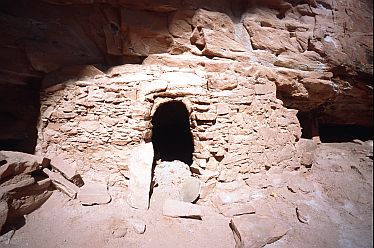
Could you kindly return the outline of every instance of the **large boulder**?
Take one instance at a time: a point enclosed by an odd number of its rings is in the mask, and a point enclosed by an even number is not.
[[[6,222],[8,213],[8,205],[6,201],[0,201],[0,232],[3,226]]]
[[[52,193],[49,189],[50,183],[50,179],[39,176],[34,176],[34,174],[41,174],[39,172],[45,167],[49,165],[50,160],[41,156],[33,155],[20,152],[8,151],[0,151],[0,164],[1,162],[0,172],[0,228],[5,222],[32,212],[43,204],[49,197]]]
[[[50,160],[41,156],[33,155],[19,152],[9,151],[0,151],[1,160],[3,161],[0,170],[0,179],[2,182],[5,178],[21,174],[27,174],[45,167],[49,165]]]

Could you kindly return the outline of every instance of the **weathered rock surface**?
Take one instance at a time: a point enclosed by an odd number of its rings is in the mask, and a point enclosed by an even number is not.
[[[133,153],[129,162],[129,171],[130,175],[129,188],[129,192],[127,200],[130,206],[135,208],[142,209],[148,209],[149,205],[149,195],[151,184],[152,167],[154,154],[153,147],[152,143],[147,143],[145,144],[141,144]]]
[[[137,234],[144,234],[146,230],[146,225],[143,220],[137,219],[133,219],[129,220],[129,222],[133,229]]]
[[[253,248],[257,248],[264,247],[266,244],[270,244],[278,240],[284,236],[290,229],[287,224],[283,223],[279,220],[276,220],[266,216],[250,215],[243,215],[241,216],[237,216],[232,219],[230,223],[230,226],[233,232],[236,243],[236,248],[249,247]]]
[[[0,232],[7,219],[8,213],[8,205],[6,201],[2,200],[0,202]]]
[[[115,230],[112,230],[112,233],[115,238],[122,238],[126,236],[127,232],[127,227],[122,225],[123,226],[117,226],[113,229]]]
[[[194,177],[190,177],[186,179],[182,185],[181,190],[181,196],[184,202],[194,202],[199,196],[201,188],[201,184],[200,180]]]
[[[372,141],[361,142],[357,141],[346,143],[323,143],[318,145],[315,161],[310,170],[304,171],[299,170],[290,172],[278,170],[275,166],[265,172],[249,174],[250,187],[258,195],[263,194],[262,198],[251,199],[248,204],[256,208],[256,214],[247,214],[241,216],[250,216],[254,215],[269,216],[271,220],[276,222],[280,219],[293,227],[279,240],[264,247],[337,247],[341,246],[370,247],[372,240],[372,168],[372,160],[369,156],[372,152]],[[204,211],[203,221],[197,221],[193,219],[162,217],[162,201],[159,197],[159,187],[155,187],[151,199],[151,208],[146,211],[134,210],[124,202],[123,188],[111,187],[114,201],[105,206],[93,207],[84,207],[77,201],[70,201],[61,193],[54,193],[42,208],[26,218],[27,224],[16,231],[10,243],[22,248],[26,242],[31,247],[52,247],[56,244],[63,244],[68,247],[84,247],[88,245],[107,247],[118,247],[125,243],[135,247],[173,247],[177,244],[193,247],[235,247],[235,240],[229,225],[231,217],[224,216],[215,211],[209,199],[199,199],[197,203]],[[209,187],[212,195],[217,191],[234,191],[243,186],[236,180],[229,183],[224,183],[211,179],[203,186]],[[288,188],[290,180],[289,175],[296,181],[305,176],[308,182],[315,185],[315,192],[306,193],[293,186],[296,193],[292,193]],[[130,219],[139,219],[146,223],[146,232],[143,236],[136,234],[130,223]],[[261,182],[254,179],[257,175],[267,178],[272,186],[260,187]],[[345,170],[334,171],[338,164]],[[247,227],[254,222],[244,222]],[[310,220],[307,224],[299,221]],[[174,235],[163,235],[160,239],[160,233]],[[297,216],[296,206],[299,213],[299,220]],[[301,185],[297,181],[294,185]],[[80,234],[78,239],[76,233]]]
[[[75,164],[70,163],[69,165],[67,161],[64,161],[64,159],[60,157],[56,157],[52,159],[51,160],[51,166],[56,170],[57,170],[63,174],[68,180],[72,180],[77,174],[77,171],[76,164]]]
[[[1,186],[2,186],[0,190],[0,198],[1,198],[6,194],[13,192],[18,189],[29,186],[35,183],[35,179],[31,176],[27,174],[25,175],[21,175],[23,174],[12,177],[11,179],[10,179],[2,183]]]
[[[80,188],[65,178],[59,173],[55,172],[52,171],[47,168],[44,168],[43,171],[52,181],[55,187],[63,192],[73,199],[75,199],[77,194]]]
[[[49,165],[50,160],[41,156],[33,155],[19,152],[7,151],[0,151],[2,158],[2,164],[0,168],[0,179],[2,180],[7,177],[14,176],[20,174],[27,174],[32,172],[43,168]]]
[[[251,205],[247,203],[248,204],[241,204],[235,203],[233,204],[220,206],[220,211],[224,216],[229,217],[238,216],[240,215],[253,214],[256,212],[255,208]]]
[[[107,186],[107,185],[91,182],[86,182],[83,186],[79,188],[79,190],[77,194],[77,198],[82,204],[83,205],[92,205],[99,204],[97,205],[109,203],[111,201],[111,197],[108,191]]]
[[[14,193],[9,197],[8,201],[9,209],[10,209],[9,214],[10,220],[14,217],[18,217],[29,214],[40,207],[52,194],[52,192],[49,188],[51,182],[47,179],[43,179],[45,180],[38,181],[33,185],[24,188]]]
[[[301,164],[307,167],[310,167],[314,161],[315,153],[316,148],[317,150],[317,146],[316,144],[313,140],[309,139],[300,139],[300,140],[297,144],[297,149],[300,151],[301,155]]]
[[[0,230],[6,221],[10,222],[16,218],[30,213],[41,206],[50,196],[52,192],[49,189],[50,179],[34,175],[40,173],[43,168],[49,165],[49,160],[43,157],[20,152],[4,151],[0,151],[1,170],[0,185]]]
[[[180,201],[176,200],[166,199],[163,206],[163,215],[171,217],[184,217],[201,219],[203,215],[203,212],[200,206],[187,202]]]
[[[171,162],[165,161],[160,163],[156,165],[154,172],[154,182],[160,189],[166,197],[172,199],[177,200],[181,200],[189,202],[196,200],[199,194],[199,189],[200,185],[198,179],[191,176],[191,173],[188,165],[180,161],[175,160]]]

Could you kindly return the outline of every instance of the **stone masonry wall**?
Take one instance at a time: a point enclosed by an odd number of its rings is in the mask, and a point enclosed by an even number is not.
[[[160,104],[173,100],[183,101],[190,113],[190,125],[194,140],[193,167],[197,170],[204,181],[215,180],[230,182],[238,178],[248,178],[249,173],[256,173],[273,167],[282,168],[293,168],[300,165],[300,156],[297,152],[295,146],[302,133],[296,115],[297,111],[283,107],[282,102],[276,98],[276,83],[249,73],[252,68],[243,68],[238,64],[223,60],[218,62],[210,60],[209,64],[201,63],[195,70],[188,67],[174,67],[154,65],[126,65],[114,67],[105,74],[76,81],[71,81],[49,88],[42,92],[41,103],[41,119],[37,152],[51,158],[60,157],[76,167],[83,178],[98,181],[104,181],[110,185],[127,186],[127,161],[134,147],[145,140],[150,141],[152,127],[151,122],[153,114]]]

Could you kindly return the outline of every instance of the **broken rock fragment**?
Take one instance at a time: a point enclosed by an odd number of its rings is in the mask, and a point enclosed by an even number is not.
[[[129,221],[131,225],[132,226],[134,231],[138,234],[144,234],[146,229],[146,224],[141,220],[137,219],[133,219]]]
[[[112,231],[112,235],[116,238],[122,238],[126,236],[127,232],[127,228],[125,227],[121,227],[123,226],[119,227],[118,227]]]
[[[297,218],[301,223],[308,224],[310,220],[310,217],[307,211],[307,210],[306,206],[302,205],[298,205],[300,206],[296,207],[296,214]]]
[[[79,190],[79,187],[74,184],[66,179],[59,173],[53,172],[47,168],[44,168],[43,171],[52,181],[53,185],[60,190],[66,194],[73,199],[75,199],[77,194]]]
[[[164,201],[163,210],[163,215],[171,217],[186,217],[191,218],[202,219],[201,218],[203,214],[201,207],[197,205],[192,203],[175,200],[168,199]]]
[[[35,181],[35,180],[32,176],[25,174],[27,175],[21,175],[18,175],[8,180],[1,184],[0,193],[0,197],[2,197],[4,195],[14,191],[20,188],[21,188],[32,185]]]
[[[45,167],[49,165],[50,160],[46,158],[39,156],[20,152],[8,151],[0,151],[1,156],[0,179],[4,179],[4,178],[20,174],[27,174],[37,170]]]
[[[104,204],[108,203],[111,201],[111,197],[109,193],[108,192],[107,185],[96,183],[90,182],[86,182],[79,190],[77,195],[77,199],[83,204],[81,205],[87,205]]]
[[[182,185],[181,192],[181,196],[184,202],[193,202],[199,197],[201,185],[200,182],[200,180],[194,177],[190,177],[186,179]]]
[[[72,180],[74,176],[78,175],[77,174],[77,170],[76,165],[75,163],[67,163],[63,158],[59,157],[56,157],[51,160],[51,167],[55,169],[62,173],[68,180]]]
[[[225,205],[221,206],[220,211],[224,216],[229,217],[237,216],[242,215],[249,214],[253,214],[256,212],[254,207],[253,206],[248,204],[235,203],[233,204]]]
[[[235,248],[258,248],[263,247],[267,244],[270,244],[278,240],[284,236],[290,229],[287,225],[279,220],[274,219],[266,216],[252,215],[242,215],[233,217],[230,222],[230,228],[232,229],[234,237],[236,244]]]

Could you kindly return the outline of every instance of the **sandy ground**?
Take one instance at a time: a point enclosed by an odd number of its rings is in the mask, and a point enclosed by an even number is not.
[[[319,145],[315,162],[308,172],[295,171],[278,174],[266,174],[270,183],[260,188],[254,188],[260,197],[250,202],[256,210],[256,214],[271,216],[289,224],[290,231],[279,240],[265,247],[373,247],[373,177],[372,142],[361,143],[351,143],[328,143]],[[107,205],[83,206],[76,200],[72,200],[56,190],[42,207],[25,217],[25,223],[16,230],[8,245],[3,241],[0,247],[31,247],[35,248],[70,247],[194,247],[235,247],[235,241],[229,225],[230,218],[221,215],[215,207],[207,202],[203,203],[204,213],[202,220],[182,218],[171,218],[162,215],[163,194],[156,187],[152,196],[150,209],[146,211],[132,209],[126,202],[126,190],[115,188],[109,188],[113,200]],[[144,234],[139,234],[133,227],[133,223],[143,223],[147,226]],[[251,185],[256,184],[254,179]]]

